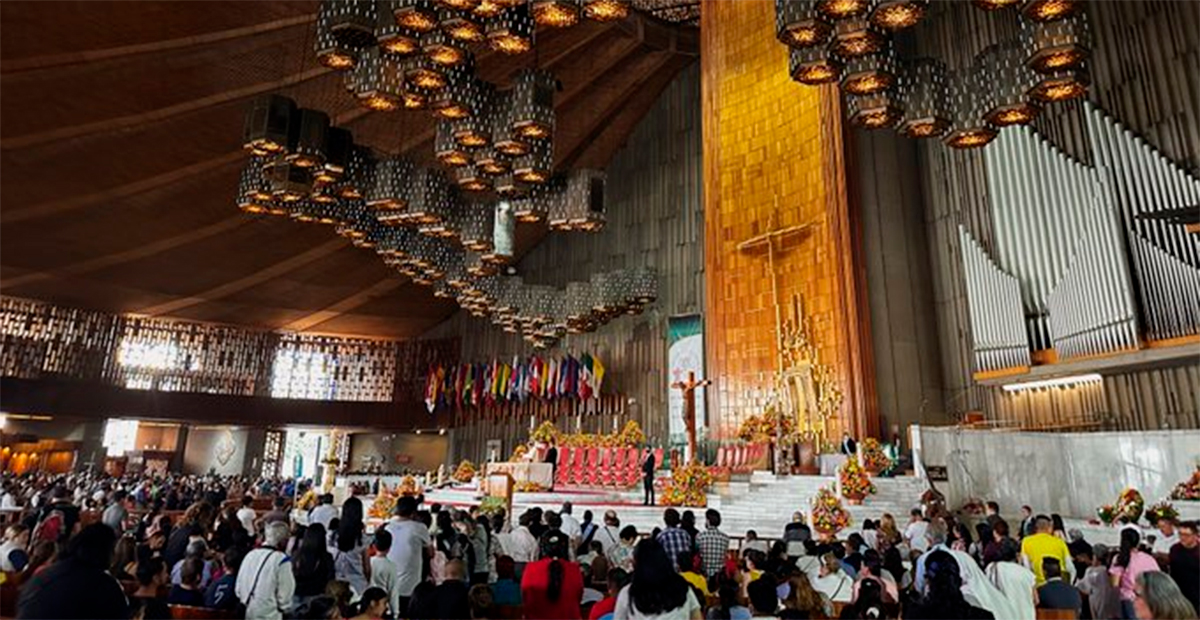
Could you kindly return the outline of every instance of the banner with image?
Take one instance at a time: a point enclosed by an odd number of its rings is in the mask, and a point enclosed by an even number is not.
[[[687,380],[689,371],[694,372],[697,380],[705,378],[703,328],[702,316],[698,314],[668,317],[668,361],[667,384],[669,411],[669,430],[671,444],[681,444],[686,442],[686,429],[683,419],[683,397],[681,390],[670,387],[675,382]],[[699,388],[696,393],[696,422],[698,432],[707,426],[705,406],[704,388]]]

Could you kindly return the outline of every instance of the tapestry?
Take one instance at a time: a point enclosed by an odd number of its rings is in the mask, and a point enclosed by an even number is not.
[[[704,369],[704,345],[702,317],[698,314],[686,315],[668,317],[668,371],[664,388],[668,391],[670,443],[675,444],[686,444],[686,429],[683,418],[683,396],[681,391],[670,387],[672,383],[687,380],[689,371],[694,372],[697,380],[705,378]],[[705,410],[705,400],[703,390],[696,393],[696,429],[701,430],[707,428],[707,420]]]

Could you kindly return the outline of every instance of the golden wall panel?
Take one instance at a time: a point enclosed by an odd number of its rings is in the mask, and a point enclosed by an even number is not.
[[[741,419],[762,410],[776,366],[776,316],[766,249],[750,253],[738,250],[739,243],[770,231],[812,223],[808,231],[776,241],[774,267],[780,303],[788,309],[795,294],[801,295],[822,362],[833,367],[846,397],[839,416],[830,421],[830,434],[846,429],[858,433],[875,432],[873,380],[863,369],[870,366],[869,351],[864,351],[865,307],[859,317],[860,290],[854,249],[856,236],[846,200],[840,117],[836,91],[803,86],[789,79],[787,49],[774,38],[774,4],[769,0],[743,0],[703,3],[701,28],[706,248],[706,343],[709,375],[715,386],[708,393],[712,431],[727,437],[735,434]]]

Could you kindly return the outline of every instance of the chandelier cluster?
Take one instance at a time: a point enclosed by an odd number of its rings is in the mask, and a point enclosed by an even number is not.
[[[940,137],[945,144],[957,148],[981,147],[993,140],[1001,127],[1032,122],[1046,104],[1084,96],[1089,82],[1085,63],[1090,54],[1086,17],[1080,12],[1080,0],[975,0],[975,6],[990,11],[1020,8],[1020,36],[985,48],[968,66],[951,69],[941,60],[933,58],[900,58],[889,35],[919,23],[928,8],[928,0],[776,0],[777,38],[789,46],[789,68],[792,78],[809,86],[837,82],[845,98],[846,112],[851,123],[869,129],[892,127],[905,136],[915,138]]]
[[[420,167],[402,156],[378,154],[355,142],[350,131],[332,126],[323,112],[298,107],[290,98],[270,94],[256,100],[247,115],[242,145],[251,155],[241,174],[236,204],[247,213],[286,216],[297,221],[330,225],[355,246],[374,250],[386,264],[418,283],[432,286],[436,296],[455,299],[472,313],[490,317],[499,325],[520,333],[536,346],[548,346],[570,331],[591,331],[622,313],[634,313],[654,298],[655,280],[651,271],[596,274],[589,283],[572,284],[560,292],[528,287],[518,278],[499,275],[501,268],[515,259],[517,223],[545,222],[552,230],[599,231],[605,224],[605,174],[595,170],[577,170],[554,176],[546,165],[544,183],[501,198],[481,197],[463,189],[460,174],[450,178],[441,169]]]

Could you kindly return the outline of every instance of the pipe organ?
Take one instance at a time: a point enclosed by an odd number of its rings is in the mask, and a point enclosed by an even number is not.
[[[1138,215],[1200,203],[1200,181],[1088,102],[1082,106],[1094,164],[1076,161],[1029,127],[1006,128],[983,156],[991,227],[991,247],[985,248],[965,224],[959,227],[976,372],[989,372],[1028,366],[1034,351],[1052,350],[1060,360],[1139,349],[1142,337],[1154,340],[1200,335],[1200,242],[1180,226]]]

